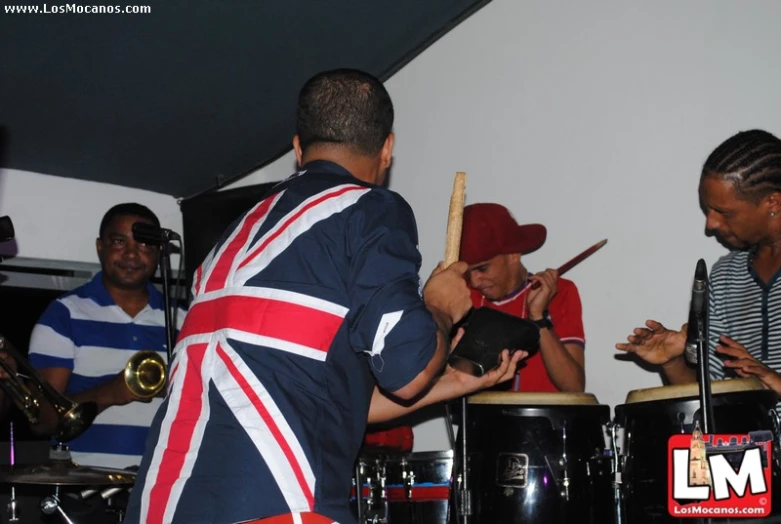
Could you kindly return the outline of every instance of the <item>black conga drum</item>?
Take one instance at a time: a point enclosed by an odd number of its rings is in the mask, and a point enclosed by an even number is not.
[[[606,524],[613,522],[613,496],[610,458],[605,455],[604,427],[610,422],[610,407],[601,404],[590,394],[492,392],[483,392],[469,398],[467,414],[468,484],[472,500],[472,515],[470,522],[474,524],[511,524],[562,523]]]
[[[702,425],[700,414],[699,385],[691,384],[650,388],[631,391],[627,396],[626,403],[615,407],[615,423],[624,428],[622,481],[625,506],[625,524],[698,523],[702,519],[686,518],[673,518],[668,512],[668,439],[675,434],[692,434],[697,420]],[[754,431],[771,431],[777,441],[777,433],[774,422],[775,408],[778,397],[773,391],[766,389],[757,379],[734,379],[711,382],[714,434],[747,434]],[[754,523],[781,522],[781,485],[778,474],[778,468],[774,466],[772,486],[772,518],[720,519],[713,518],[710,522],[750,522]]]

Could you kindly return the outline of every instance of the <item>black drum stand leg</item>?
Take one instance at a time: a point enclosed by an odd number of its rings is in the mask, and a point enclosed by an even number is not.
[[[358,524],[365,524],[365,520],[363,508],[363,498],[362,494],[363,488],[363,483],[360,460],[358,460],[355,466],[355,488],[356,498],[357,518]]]
[[[461,524],[469,524],[471,520],[471,493],[469,487],[468,443],[467,418],[467,406],[468,404],[467,397],[463,397],[461,401],[461,465],[462,473],[461,494],[460,498],[461,502],[460,515],[461,513]]]
[[[612,482],[614,503],[614,518],[615,524],[624,524],[624,510],[623,506],[622,475],[621,457],[618,452],[624,452],[618,448],[618,425],[613,423],[608,423],[607,428],[610,433],[611,457],[611,471],[613,478]]]

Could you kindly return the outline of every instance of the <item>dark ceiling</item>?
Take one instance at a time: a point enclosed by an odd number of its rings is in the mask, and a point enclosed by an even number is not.
[[[489,0],[255,0],[152,0],[116,0],[116,4],[150,5],[149,14],[8,14],[8,3],[31,0],[8,0],[0,17],[0,123],[5,139],[0,166],[155,191],[185,198],[224,185],[274,160],[288,150],[293,131],[297,90],[307,78],[318,71],[338,67],[366,69],[384,80]],[[44,2],[35,4],[42,11]]]

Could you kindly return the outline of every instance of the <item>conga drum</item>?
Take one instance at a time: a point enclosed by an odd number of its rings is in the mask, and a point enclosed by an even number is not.
[[[678,519],[669,515],[667,496],[668,441],[670,436],[681,433],[692,434],[696,421],[702,422],[700,415],[699,386],[695,383],[635,390],[627,394],[626,403],[615,407],[615,423],[624,428],[624,441],[622,476],[626,524],[686,523],[695,524],[699,519],[686,518]],[[773,391],[766,389],[757,379],[733,379],[711,382],[714,434],[747,434],[753,431],[773,431],[775,437],[774,410],[778,397]],[[781,485],[778,481],[778,468],[773,469],[772,515],[781,515]],[[769,520],[752,518],[740,520],[757,524]],[[711,522],[735,522],[736,520],[715,519]],[[771,522],[780,522],[781,518],[775,517]]]
[[[468,399],[466,433],[468,464],[467,486],[471,496],[472,515],[470,522],[476,524],[502,524],[567,523],[604,524],[613,522],[611,463],[605,452],[604,428],[610,421],[610,406],[600,404],[592,394],[501,392],[489,391],[477,394]]]

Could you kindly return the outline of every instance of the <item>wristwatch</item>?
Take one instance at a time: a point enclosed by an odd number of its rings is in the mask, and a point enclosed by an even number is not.
[[[541,319],[533,320],[535,319],[529,319],[532,323],[536,325],[540,329],[553,329],[553,324],[549,314],[548,310],[545,310]]]

